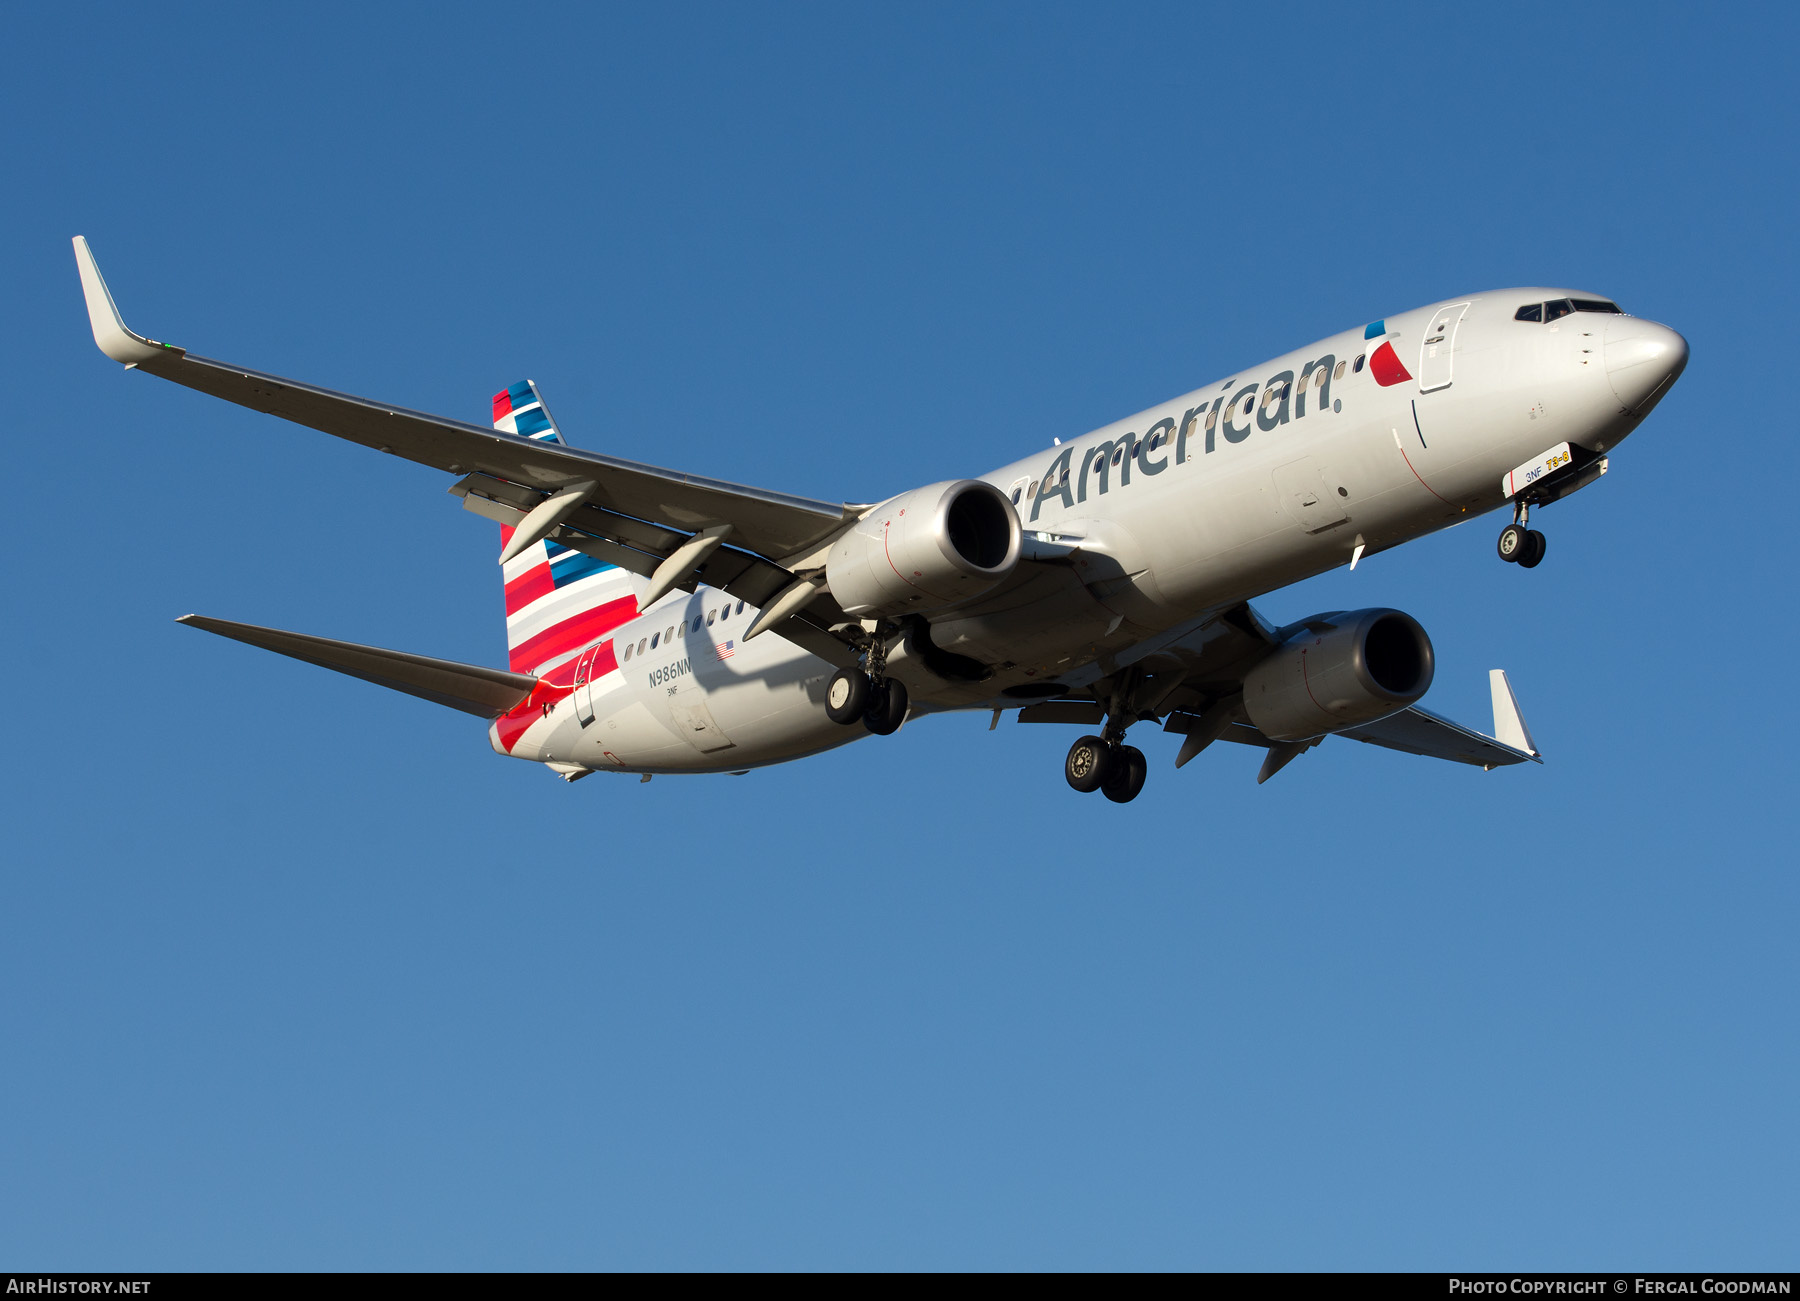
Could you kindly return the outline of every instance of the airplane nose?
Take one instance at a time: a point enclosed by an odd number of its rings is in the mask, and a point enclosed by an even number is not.
[[[1605,367],[1614,392],[1627,409],[1635,411],[1667,387],[1685,368],[1689,353],[1687,342],[1678,332],[1654,322],[1626,316],[1608,317],[1604,343]]]

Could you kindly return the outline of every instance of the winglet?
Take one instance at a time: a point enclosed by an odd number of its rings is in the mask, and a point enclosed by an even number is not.
[[[93,335],[100,350],[109,357],[130,367],[165,355],[184,356],[185,350],[140,336],[125,326],[84,237],[74,236],[73,244]]]
[[[1525,723],[1506,674],[1502,669],[1490,670],[1490,682],[1494,719],[1494,737],[1502,743],[1536,757],[1540,754]]]

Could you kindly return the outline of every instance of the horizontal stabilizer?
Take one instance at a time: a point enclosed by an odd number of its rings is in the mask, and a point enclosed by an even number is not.
[[[488,719],[505,714],[527,698],[538,680],[531,676],[313,636],[189,614],[176,621]]]

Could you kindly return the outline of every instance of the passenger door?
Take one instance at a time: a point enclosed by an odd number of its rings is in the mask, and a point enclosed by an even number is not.
[[[1420,393],[1448,387],[1452,382],[1452,363],[1457,331],[1470,302],[1463,302],[1439,308],[1430,319],[1421,347],[1418,375]]]
[[[591,694],[590,673],[600,647],[596,646],[585,651],[578,660],[575,674],[574,689],[575,702],[578,721],[584,727],[593,722],[595,715]]]

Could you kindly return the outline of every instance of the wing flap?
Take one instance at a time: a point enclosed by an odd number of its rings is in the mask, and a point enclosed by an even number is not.
[[[178,622],[488,719],[504,715],[527,698],[538,680],[531,676],[320,637],[189,614]]]

